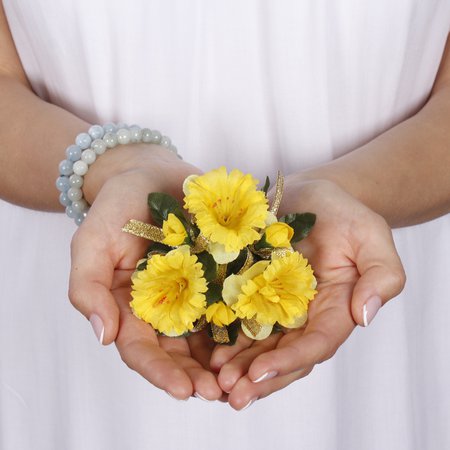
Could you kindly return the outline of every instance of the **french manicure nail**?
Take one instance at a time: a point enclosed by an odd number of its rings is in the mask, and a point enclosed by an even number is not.
[[[164,391],[168,396],[177,401],[184,401],[184,402],[188,400],[188,398],[186,399],[179,399],[173,396],[170,392],[166,391]]]
[[[364,326],[366,327],[370,324],[380,308],[382,304],[381,298],[378,296],[373,296],[364,304],[363,309],[363,318]]]
[[[194,397],[195,397],[203,401],[207,402],[211,402],[211,400],[209,400],[204,397],[197,392],[194,393]]]
[[[250,407],[257,399],[258,398],[254,398],[250,400],[240,411],[243,411]]]
[[[255,380],[253,380],[253,383],[258,383],[262,381],[269,380],[277,376],[278,372],[274,371],[270,371],[265,373]]]
[[[103,344],[104,332],[104,326],[101,318],[96,314],[92,314],[89,319],[90,322],[94,332],[100,344]]]

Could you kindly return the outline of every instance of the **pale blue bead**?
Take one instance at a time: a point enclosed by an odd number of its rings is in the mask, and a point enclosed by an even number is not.
[[[130,127],[131,138],[131,142],[134,143],[136,143],[141,142],[142,138],[142,131],[140,127],[136,125],[134,125]]]
[[[123,129],[127,129],[129,128],[127,124],[122,122],[120,122],[116,124],[116,130]]]
[[[70,145],[66,150],[66,155],[67,159],[74,162],[80,159],[82,151],[80,147],[76,145]]]
[[[66,207],[71,205],[71,203],[72,203],[67,194],[68,193],[62,192],[61,193],[59,197],[59,201],[61,205],[66,206]]]
[[[72,187],[67,191],[67,194],[69,198],[72,202],[80,200],[83,196],[81,189]]]
[[[162,136],[160,132],[156,130],[153,130],[152,133],[152,138],[151,142],[154,143],[159,144],[161,142]]]
[[[150,143],[152,140],[152,132],[149,128],[146,128],[142,129],[142,142],[146,143]]]
[[[84,216],[80,214],[75,217],[74,221],[77,226],[80,226],[84,220]]]
[[[71,175],[73,172],[73,162],[68,160],[64,160],[60,162],[59,167],[59,173],[62,175]]]
[[[67,206],[65,211],[68,217],[71,218],[75,218],[77,214],[73,209],[71,205],[70,205],[68,206]]]
[[[92,140],[101,139],[104,135],[105,131],[104,133],[103,127],[102,127],[99,125],[93,125],[89,128],[88,132],[92,139]]]
[[[81,133],[76,137],[75,141],[76,145],[77,145],[83,150],[89,148],[91,144],[92,140],[89,134],[87,133]]]
[[[105,134],[110,133],[114,133],[116,130],[116,126],[112,123],[108,123],[104,125],[103,124],[103,129]]]
[[[107,147],[106,146],[105,142],[101,139],[96,139],[91,145],[91,147],[95,152],[98,155],[105,153]]]
[[[91,149],[87,149],[83,151],[81,159],[83,161],[87,164],[90,165],[94,163],[96,159],[96,154],[94,150]]]
[[[81,200],[77,200],[72,203],[72,208],[73,208],[75,212],[80,213],[88,209],[88,205],[86,201],[83,199],[79,199]]]
[[[118,143],[123,144],[125,145],[130,143],[131,138],[131,134],[130,130],[123,128],[122,128],[117,131],[117,135]]]
[[[79,188],[80,188],[83,186],[84,180],[82,176],[76,174],[74,174],[69,177],[70,187]]]
[[[160,143],[160,145],[165,146],[163,147],[169,148],[171,144],[171,142],[170,138],[166,136],[162,136]]]
[[[56,186],[59,191],[63,192],[67,192],[71,186],[70,183],[69,178],[66,176],[61,176],[57,178],[56,182]]]
[[[106,133],[104,137],[103,136],[103,140],[108,148],[112,148],[116,146],[117,146],[118,142],[117,135],[114,133]]]
[[[73,172],[78,175],[83,176],[87,173],[88,169],[88,165],[83,161],[80,160],[80,161],[75,162],[73,166]]]

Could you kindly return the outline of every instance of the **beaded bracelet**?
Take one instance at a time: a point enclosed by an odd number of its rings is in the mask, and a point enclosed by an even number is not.
[[[74,219],[76,225],[80,225],[86,216],[90,206],[84,198],[82,188],[85,176],[88,171],[90,165],[94,163],[96,159],[110,149],[115,147],[119,144],[140,143],[159,144],[176,154],[181,159],[176,148],[168,137],[163,135],[158,131],[133,125],[129,127],[125,124],[117,124],[109,123],[103,126],[97,125],[91,126],[87,133],[82,133],[77,136],[74,145],[70,145],[66,150],[66,159],[59,163],[59,176],[56,181],[56,187],[60,192],[59,201],[66,209],[67,216]]]

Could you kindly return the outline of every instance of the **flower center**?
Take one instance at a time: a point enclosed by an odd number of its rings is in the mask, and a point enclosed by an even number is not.
[[[168,283],[164,286],[159,289],[159,298],[155,305],[169,304],[170,303],[178,300],[180,296],[182,296],[184,291],[185,291],[189,284],[187,278],[181,277]]]

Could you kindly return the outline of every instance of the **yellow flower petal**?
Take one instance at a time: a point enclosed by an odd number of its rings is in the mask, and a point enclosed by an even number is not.
[[[294,229],[287,224],[282,222],[277,222],[268,226],[265,232],[265,237],[266,241],[273,247],[284,247],[288,248],[291,246],[290,241],[294,234]]]
[[[249,278],[246,282],[241,284],[238,301],[233,303],[232,307],[238,318],[256,319],[261,325],[273,325],[277,322],[281,325],[289,328],[300,324],[307,312],[309,303],[314,297],[316,293],[313,287],[315,279],[311,267],[299,252],[294,252],[282,257],[274,258],[263,272]]]
[[[173,213],[169,213],[168,219],[164,221],[162,227],[165,238],[162,242],[167,245],[174,247],[179,246],[183,243],[188,235],[185,228],[183,224],[177,216]]]
[[[216,325],[220,327],[226,326],[232,323],[236,318],[235,314],[231,308],[221,301],[214,303],[209,306],[206,311],[206,319],[208,322],[212,322]]]
[[[263,272],[270,263],[269,261],[259,261],[253,265],[245,272],[241,275],[237,275],[233,274],[229,276],[224,280],[222,292],[222,297],[226,304],[230,306],[236,302],[237,302],[239,294],[241,293],[242,286],[249,280],[255,277]]]
[[[189,246],[182,246],[169,252],[165,255],[154,255],[148,260],[146,269],[135,273],[132,279],[132,300],[130,304],[135,315],[153,326],[153,328],[168,336],[180,336],[193,328],[193,324],[206,312],[206,298],[204,294],[207,290],[207,283],[203,276],[203,269],[196,256],[190,254]]]
[[[225,252],[237,252],[246,246],[258,240],[260,236],[258,229],[265,229],[268,210],[268,203],[264,192],[257,190],[258,181],[249,174],[245,175],[237,169],[233,170],[228,174],[224,166],[194,178],[188,178],[183,189],[186,194],[184,199],[186,208],[195,218],[196,223],[205,237],[212,243],[218,243],[225,246]]]

